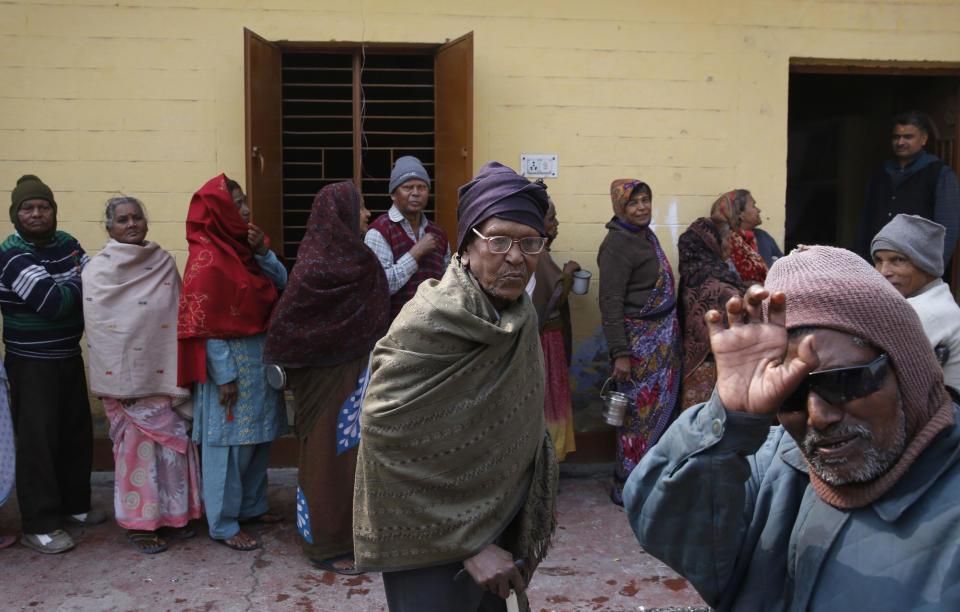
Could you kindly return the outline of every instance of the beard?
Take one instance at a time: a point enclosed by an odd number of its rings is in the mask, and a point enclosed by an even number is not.
[[[898,411],[899,420],[894,441],[886,448],[880,448],[876,442],[873,432],[865,425],[839,423],[821,432],[809,428],[800,445],[801,449],[811,469],[826,483],[837,486],[867,482],[878,477],[890,469],[902,455],[906,442],[905,417],[902,409]],[[850,435],[860,437],[868,443],[865,452],[855,457],[825,458],[816,449],[822,441],[830,438]]]

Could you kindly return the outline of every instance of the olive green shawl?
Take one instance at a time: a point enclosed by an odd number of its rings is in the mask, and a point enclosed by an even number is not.
[[[526,562],[526,579],[546,553],[555,524],[557,465],[552,443],[546,433],[543,410],[545,376],[535,311],[527,294],[498,314],[473,279],[455,258],[441,279],[424,282],[374,348],[371,379],[363,409],[354,503],[355,560],[359,568],[384,571],[409,569],[459,561],[474,555],[500,536],[499,544]]]

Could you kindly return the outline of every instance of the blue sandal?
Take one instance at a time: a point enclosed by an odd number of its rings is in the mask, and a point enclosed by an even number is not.
[[[162,541],[156,532],[136,530],[128,530],[125,536],[138,552],[145,554],[154,554],[166,551],[169,547],[168,544]]]

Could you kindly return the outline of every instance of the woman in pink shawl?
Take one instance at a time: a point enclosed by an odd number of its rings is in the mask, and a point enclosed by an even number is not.
[[[188,391],[177,386],[177,324],[180,278],[173,258],[156,243],[146,242],[147,222],[141,202],[133,198],[121,197],[108,201],[105,220],[110,240],[82,271],[85,318],[91,391],[102,399],[110,425],[115,462],[114,506],[117,523],[128,530],[125,537],[142,553],[151,554],[166,551],[169,539],[187,539],[195,534],[187,523],[203,514],[196,447],[188,435],[186,420],[176,411],[191,397]]]

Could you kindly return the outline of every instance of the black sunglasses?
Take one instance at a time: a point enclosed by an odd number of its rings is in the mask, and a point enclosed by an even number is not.
[[[787,399],[780,408],[780,412],[806,411],[809,392],[814,392],[829,404],[840,405],[870,395],[878,390],[884,384],[888,371],[888,354],[882,354],[868,364],[832,369],[808,374],[798,387]]]

